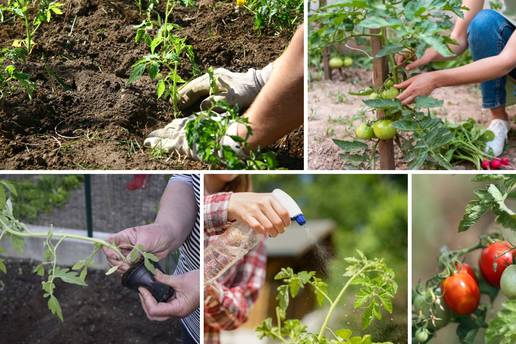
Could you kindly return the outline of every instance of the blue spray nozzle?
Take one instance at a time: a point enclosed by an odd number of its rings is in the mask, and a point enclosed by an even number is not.
[[[300,225],[302,225],[306,224],[306,221],[303,214],[298,214],[300,215],[296,215],[293,219],[294,220]]]

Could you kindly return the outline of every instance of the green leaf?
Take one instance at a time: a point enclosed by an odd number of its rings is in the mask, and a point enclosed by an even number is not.
[[[7,199],[4,188],[0,187],[0,210],[3,210],[5,208]]]
[[[453,54],[447,45],[437,38],[432,36],[422,36],[421,39],[427,44],[431,47],[433,48],[440,54],[444,57],[449,57],[453,56]]]
[[[399,44],[391,44],[387,45],[379,51],[378,52],[375,56],[377,58],[383,57],[389,55],[391,55],[397,53],[403,49],[404,47],[403,45]]]
[[[340,148],[345,152],[355,152],[360,150],[364,150],[368,148],[368,145],[362,142],[354,140],[352,141],[348,141],[336,139],[333,139],[333,142]]]
[[[117,271],[119,269],[120,265],[117,265],[112,267],[104,274],[106,275],[110,275]]]
[[[132,66],[130,75],[128,80],[128,84],[132,84],[142,76],[145,70],[146,66],[145,62],[138,61]]]
[[[56,315],[62,322],[63,320],[63,316],[61,307],[59,303],[59,302],[55,296],[51,295],[48,301],[48,307],[52,314]]]
[[[375,16],[371,16],[360,22],[360,24],[359,25],[364,28],[371,29],[377,29],[390,26],[389,22],[383,18]]]
[[[417,98],[416,96],[415,108],[418,109],[442,107],[444,102],[441,100],[439,100],[429,96],[418,96]]]
[[[148,270],[154,275],[156,271],[156,268],[149,259],[145,258],[144,259],[144,264],[147,269]]]
[[[157,84],[157,97],[160,98],[164,93],[166,89],[166,84],[164,80],[165,79],[160,79]]]
[[[399,119],[401,120],[394,121],[392,125],[396,128],[403,131],[415,131],[417,128],[417,123],[414,121],[410,119]]]
[[[368,106],[375,109],[401,109],[401,104],[399,100],[395,99],[367,99],[362,101]]]
[[[57,268],[56,266],[56,268],[53,272],[54,277],[57,278],[61,279],[62,281],[66,283],[73,284],[81,286],[87,286],[87,284],[78,276],[76,271],[66,271],[65,269]]]
[[[493,320],[489,322],[485,335],[487,344],[513,344],[516,340],[516,299],[506,301],[502,304],[501,309]]]
[[[155,255],[151,253],[147,252],[143,254],[145,258],[146,258],[154,262],[159,262],[159,258]]]
[[[1,184],[7,188],[12,195],[17,196],[17,191],[13,184],[8,181],[4,180],[0,180],[0,184]]]
[[[0,259],[0,272],[3,272],[4,274],[7,273],[7,269],[3,259]]]
[[[40,264],[36,266],[33,271],[36,275],[41,276],[41,277],[44,276],[45,272],[45,270],[43,264]]]
[[[338,329],[340,330],[336,330],[335,333],[337,336],[344,340],[349,340],[349,339],[352,335],[352,331],[348,329]]]

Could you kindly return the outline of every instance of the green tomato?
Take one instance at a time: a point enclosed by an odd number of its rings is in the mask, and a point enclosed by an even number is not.
[[[491,130],[487,130],[483,133],[482,137],[485,142],[489,142],[495,139],[495,135]]]
[[[334,69],[341,68],[342,68],[344,64],[343,60],[339,57],[334,57],[329,60],[329,64],[330,68]]]
[[[366,140],[373,138],[374,134],[373,129],[365,123],[362,123],[356,128],[355,133],[358,138]]]
[[[378,99],[379,97],[378,93],[377,92],[373,92],[369,95],[369,99],[374,100],[374,99]]]
[[[502,275],[500,282],[500,287],[503,294],[507,297],[511,299],[515,299],[516,297],[516,265],[511,265],[505,269]]]
[[[432,300],[432,296],[427,292],[423,292],[423,294],[417,292],[413,300],[413,308],[417,313],[421,312],[425,318],[430,319],[431,315],[433,316],[433,320],[428,322],[427,326],[430,331],[435,331],[446,326],[450,322],[451,314],[450,310],[446,308],[444,301],[440,296],[440,306]],[[440,294],[440,289],[435,290]]]
[[[391,88],[386,89],[381,93],[381,97],[384,99],[395,99],[399,94],[399,90],[393,87],[389,87]]]
[[[351,67],[353,64],[353,59],[350,57],[345,57],[343,63],[345,68],[346,67]]]
[[[390,120],[380,120],[376,122],[375,122],[373,126],[373,130],[376,137],[383,140],[387,140],[391,139],[395,136],[397,131],[395,130],[397,129],[392,126],[392,121]]]
[[[428,341],[429,337],[429,331],[425,328],[421,328],[416,331],[416,341],[419,343],[425,343]]]

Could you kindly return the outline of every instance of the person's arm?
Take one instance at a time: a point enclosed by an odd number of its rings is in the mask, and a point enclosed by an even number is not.
[[[464,66],[450,69],[420,74],[394,86],[397,88],[405,89],[397,98],[404,104],[409,104],[413,102],[417,96],[424,96],[429,95],[435,88],[478,83],[495,79],[509,74],[512,70],[516,68],[516,33],[513,33],[504,49],[499,55],[479,60]]]
[[[214,286],[209,286],[205,288],[205,305],[204,312],[205,324],[210,327],[219,330],[233,330],[237,328],[247,321],[250,310],[256,301],[259,291],[263,285],[265,277],[266,254],[264,244],[260,243],[257,247],[249,252],[243,259],[237,275],[240,279],[229,286],[218,285]]]
[[[183,244],[194,226],[198,211],[198,207],[191,182],[191,176],[178,176],[173,178],[167,186],[162,196],[160,203],[160,208],[154,223],[125,229],[111,236],[108,240],[118,246],[124,254],[128,254],[137,245],[142,245],[144,250],[154,254],[161,259]],[[120,266],[118,271],[122,272],[126,271],[129,267],[128,263],[121,261],[119,256],[110,249],[104,248],[104,252],[110,264]]]
[[[244,116],[248,117],[253,132],[248,141],[251,148],[264,147],[274,143],[279,139],[301,125],[303,121],[304,75],[304,30],[301,25],[297,30],[285,52],[275,61],[273,70],[269,79],[247,111]],[[238,132],[237,134],[244,136],[245,133]]]
[[[432,48],[427,49],[421,58],[417,59],[406,66],[406,70],[412,70],[423,66],[434,61],[444,61],[453,59],[462,54],[468,47],[468,43],[467,32],[469,25],[473,19],[484,7],[484,0],[463,0],[463,7],[468,8],[464,12],[464,18],[457,18],[453,29],[449,37],[457,42],[457,44],[448,46],[455,56],[445,58],[434,49]],[[398,63],[403,63],[403,56],[400,55],[400,58],[396,58]]]
[[[204,229],[205,233],[209,236],[222,234],[225,230],[225,226],[228,222],[227,216],[228,212],[229,201],[231,197],[232,193],[228,192],[223,192],[210,195],[206,195],[204,199]]]

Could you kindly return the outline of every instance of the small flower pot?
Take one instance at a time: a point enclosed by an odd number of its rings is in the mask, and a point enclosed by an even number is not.
[[[175,290],[169,286],[155,280],[155,279],[151,272],[147,269],[142,261],[141,261],[129,269],[122,277],[122,285],[137,292],[139,287],[143,287],[150,291],[151,293],[158,302],[166,302],[175,296]],[[158,263],[154,263],[155,267],[162,272],[164,271]]]

